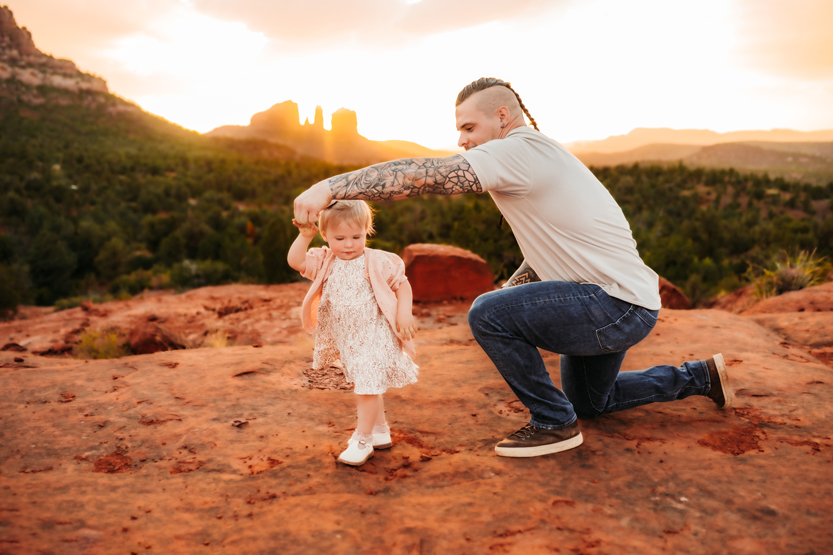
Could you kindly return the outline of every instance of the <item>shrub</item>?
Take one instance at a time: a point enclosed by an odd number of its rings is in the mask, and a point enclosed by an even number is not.
[[[91,359],[111,359],[120,357],[130,355],[129,349],[123,338],[115,330],[101,331],[85,330],[81,335],[79,343],[74,347],[74,355],[76,358]]]
[[[211,348],[221,348],[226,347],[230,345],[228,334],[224,331],[218,330],[213,332],[206,336],[206,337],[202,344],[202,347]]]
[[[801,251],[792,257],[785,251],[771,264],[770,268],[757,268],[753,266],[748,270],[747,275],[752,278],[753,294],[757,299],[763,299],[779,295],[786,292],[798,290],[822,283],[828,277],[832,267],[825,257],[816,257],[814,252]]]
[[[131,295],[135,295],[144,290],[152,288],[153,276],[153,272],[149,270],[136,270],[130,274],[120,276],[111,282],[109,289],[111,293],[127,292]]]
[[[67,297],[59,300],[54,303],[55,311],[60,311],[78,307],[84,302],[88,300],[95,304],[98,304],[115,300],[113,296],[109,294],[102,294],[97,291],[87,292],[86,295]]]
[[[231,282],[233,278],[233,273],[230,267],[223,262],[215,261],[199,261],[185,260],[181,263],[177,264],[171,269],[170,278],[171,282],[176,286],[183,289],[199,287],[211,285],[219,285],[225,283]]]
[[[21,292],[25,290],[23,275],[19,268],[4,264],[0,264],[0,320],[16,315],[18,306],[23,301]]]

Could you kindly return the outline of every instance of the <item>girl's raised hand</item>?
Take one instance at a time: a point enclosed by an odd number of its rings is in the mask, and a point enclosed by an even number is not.
[[[412,340],[416,335],[417,330],[414,318],[411,313],[406,315],[397,315],[396,322],[397,331],[404,340]]]
[[[305,224],[301,224],[293,218],[292,224],[297,227],[302,235],[309,238],[314,237],[318,232],[318,227],[312,222]]]

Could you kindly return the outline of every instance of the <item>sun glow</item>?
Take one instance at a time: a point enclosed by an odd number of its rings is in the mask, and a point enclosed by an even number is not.
[[[360,133],[373,140],[403,139],[442,149],[457,144],[452,103],[461,87],[480,76],[496,76],[512,81],[543,131],[564,142],[626,133],[636,127],[710,128],[719,131],[781,127],[807,130],[833,127],[833,75],[810,80],[769,71],[751,62],[748,14],[756,6],[748,0],[705,0],[693,2],[586,0],[523,4],[534,7],[474,26],[429,28],[445,22],[429,18],[401,28],[402,18],[434,9],[432,3],[403,0],[384,6],[384,10],[405,10],[381,27],[361,27],[363,35],[349,31],[362,17],[342,22],[297,20],[293,33],[267,32],[287,25],[312,8],[299,6],[278,10],[248,3],[219,4],[210,0],[149,0],[138,22],[119,21],[126,30],[87,45],[73,42],[68,52],[83,69],[105,76],[112,91],[180,125],[203,132],[225,124],[247,124],[252,115],[288,98],[299,104],[300,122],[313,121],[316,105],[322,105],[326,129],[333,111],[343,107],[357,111]],[[51,19],[81,9],[80,0],[30,0],[12,8],[36,36],[71,36]],[[52,34],[39,32],[39,21],[47,21]],[[50,50],[61,53],[59,41],[54,37]],[[116,17],[106,3],[98,10]]]

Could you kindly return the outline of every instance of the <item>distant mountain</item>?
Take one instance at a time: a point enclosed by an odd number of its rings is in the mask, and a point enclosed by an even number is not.
[[[664,165],[680,163],[690,167],[727,168],[758,173],[767,173],[772,177],[780,177],[793,181],[803,181],[817,185],[825,185],[833,180],[833,142],[781,142],[750,141],[746,142],[723,143],[704,146],[687,144],[651,144],[621,152],[575,152],[576,156],[586,165],[600,167],[605,166],[630,165],[635,163]]]
[[[722,133],[709,130],[678,130],[667,128],[637,128],[625,135],[612,136],[602,140],[590,141],[580,141],[564,144],[573,154],[584,153],[609,153],[629,151],[643,146],[660,144],[697,145],[703,146],[727,143],[756,141],[785,143],[808,142],[833,142],[833,130],[805,132],[784,129],[741,131]]]
[[[781,129],[765,131],[741,131],[722,133],[706,130],[678,130],[663,128],[638,128],[625,135],[612,136],[602,140],[567,143],[566,147],[586,165],[600,167],[604,166],[629,165],[636,163],[664,165],[682,163],[691,167],[734,168],[739,171],[750,171],[791,180],[799,180],[818,185],[825,185],[833,180],[833,130],[806,132]]]
[[[236,139],[260,139],[287,146],[300,154],[339,164],[364,165],[406,157],[445,157],[455,153],[445,151],[433,150],[411,142],[394,140],[386,141],[372,141],[360,135],[357,129],[357,113],[342,107],[332,114],[331,130],[324,129],[323,110],[318,105],[312,124],[308,120],[300,125],[298,105],[290,99],[252,116],[249,126],[228,125],[219,127],[205,134],[209,137],[228,137]]]

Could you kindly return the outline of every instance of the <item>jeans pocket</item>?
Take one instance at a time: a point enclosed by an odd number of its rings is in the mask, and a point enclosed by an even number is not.
[[[645,322],[651,318],[642,318],[636,311],[645,309],[632,305],[630,309],[616,322],[596,330],[596,334],[600,347],[606,352],[620,352],[628,349],[649,335],[654,326]],[[647,316],[652,316],[649,312]]]

